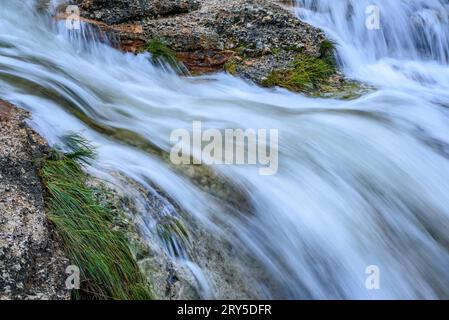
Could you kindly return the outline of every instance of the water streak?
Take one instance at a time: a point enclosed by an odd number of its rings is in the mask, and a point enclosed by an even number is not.
[[[314,99],[282,90],[264,89],[224,74],[194,78],[182,77],[153,65],[147,54],[135,56],[121,53],[105,45],[88,39],[87,34],[68,32],[62,22],[53,23],[49,17],[36,11],[32,0],[20,1],[0,0],[0,96],[32,111],[32,124],[53,144],[67,131],[81,132],[99,148],[99,159],[91,171],[111,179],[110,172],[117,171],[152,191],[156,185],[210,232],[230,242],[238,252],[229,264],[246,275],[247,283],[257,283],[259,298],[449,298],[449,199],[449,66],[449,17],[446,0],[359,0],[299,0],[297,10],[298,16],[323,29],[337,44],[341,66],[348,76],[375,85],[379,90],[353,101]],[[278,128],[280,136],[279,173],[274,176],[259,176],[257,168],[249,166],[218,166],[213,168],[217,175],[250,203],[240,207],[231,201],[227,203],[169,164],[163,156],[171,149],[169,139],[172,129],[190,128],[194,120],[201,120],[206,128]],[[196,275],[203,297],[220,297],[213,273],[201,262],[185,254],[186,263]],[[365,9],[368,4],[378,4],[382,17],[381,30],[370,31],[365,28]],[[381,290],[367,290],[365,268],[370,265],[379,265],[381,272]],[[156,227],[142,199],[141,216],[149,235],[156,234]],[[141,192],[117,178],[114,183],[119,184],[137,199],[143,198]],[[254,268],[269,276],[269,284]]]

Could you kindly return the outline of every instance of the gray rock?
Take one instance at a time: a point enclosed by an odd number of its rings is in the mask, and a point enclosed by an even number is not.
[[[139,34],[112,32],[114,37],[121,39],[123,43],[134,42],[131,47],[134,52],[144,49],[145,43],[153,39],[160,39],[178,53],[178,58],[194,75],[226,69],[226,63],[232,64],[233,73],[260,84],[274,70],[285,70],[290,66],[298,52],[319,57],[321,44],[327,39],[321,31],[297,19],[285,5],[292,5],[291,1],[257,0],[203,0],[200,5],[194,1],[149,0],[145,1],[129,0],[77,0],[82,3],[83,15],[87,18],[100,20],[109,24],[119,23],[133,23],[139,26]],[[140,44],[135,45],[137,38]]]
[[[65,289],[66,269],[68,262],[64,255],[58,238],[47,219],[44,208],[43,190],[38,175],[38,168],[34,159],[40,158],[46,147],[44,140],[28,127],[25,122],[27,116],[26,112],[19,110],[7,103],[0,100],[0,171],[1,177],[0,186],[0,299],[70,299],[70,292]]]
[[[197,9],[199,6],[199,1],[195,0],[77,0],[84,12],[86,17],[99,20],[110,24],[114,24],[138,20],[144,17],[153,17],[170,15],[184,13]]]

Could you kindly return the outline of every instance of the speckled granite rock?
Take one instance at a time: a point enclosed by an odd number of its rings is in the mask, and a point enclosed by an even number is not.
[[[200,1],[198,0],[76,0],[76,1],[84,12],[84,15],[90,18],[105,22],[109,24],[114,24],[138,20],[144,17],[154,17],[171,15],[189,12],[198,8]]]
[[[197,4],[186,7],[183,14],[176,10],[165,10],[163,14],[154,14],[154,10],[135,9],[141,13],[125,19],[120,18],[132,8],[136,8],[133,0],[77,0],[83,9],[82,14],[86,18],[108,23],[114,36],[131,45],[118,46],[122,48],[131,48],[134,53],[144,49],[145,43],[153,39],[160,39],[176,52],[179,60],[194,74],[226,70],[231,73],[261,84],[272,71],[288,69],[299,52],[314,56],[320,56],[321,44],[327,40],[321,31],[297,19],[288,8],[293,4],[290,0],[204,0]],[[133,24],[139,32],[133,33],[115,32],[117,22]],[[167,1],[167,3],[184,3],[187,1]],[[159,2],[148,0],[141,2],[145,4]]]
[[[307,24],[300,21],[285,9],[269,0],[233,0],[225,1],[209,0],[203,2],[201,9],[188,14],[158,19],[147,18],[143,22],[143,28],[146,39],[161,38],[172,48],[178,52],[181,59],[191,70],[200,72],[219,70],[224,67],[226,62],[231,60],[235,66],[234,70],[236,74],[260,84],[272,70],[286,68],[300,51],[315,56],[320,55],[320,44],[326,39],[321,31]]]
[[[38,175],[38,170],[35,162],[46,148],[46,142],[25,124],[27,113],[18,109],[6,102],[0,100],[0,300],[7,299],[70,299],[70,294],[65,288],[65,270],[68,262],[65,258],[55,234],[45,215],[44,207],[43,190]]]

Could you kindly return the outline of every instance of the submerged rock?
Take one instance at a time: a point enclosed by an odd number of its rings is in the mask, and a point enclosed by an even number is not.
[[[113,184],[108,184],[108,188],[112,188],[111,198],[106,202],[113,203],[114,207],[126,214],[126,220],[117,225],[127,232],[131,245],[132,250],[141,269],[152,285],[153,291],[157,299],[171,300],[176,299],[189,300],[203,298],[226,299],[256,299],[263,295],[256,279],[262,278],[268,287],[269,281],[260,266],[240,248],[233,247],[230,242],[213,233],[191,215],[185,211],[161,189],[151,183],[145,187],[118,172],[114,172],[110,180],[119,179]],[[248,265],[253,266],[251,275],[246,273],[237,261],[236,256],[245,255],[244,259]]]
[[[67,260],[64,255],[60,240],[47,219],[44,208],[43,189],[38,174],[38,167],[35,160],[41,157],[46,148],[45,141],[25,124],[27,113],[16,108],[10,104],[0,100],[0,300],[5,299],[70,299],[70,293],[65,287]]]

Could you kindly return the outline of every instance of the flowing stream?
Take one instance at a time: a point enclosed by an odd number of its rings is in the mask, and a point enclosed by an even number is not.
[[[324,30],[337,46],[339,64],[346,76],[375,86],[376,91],[351,101],[311,98],[279,89],[265,89],[225,74],[183,78],[168,69],[152,65],[148,55],[124,54],[93,39],[88,27],[74,33],[35,9],[35,1],[0,0],[0,97],[31,111],[32,125],[52,144],[58,144],[61,136],[69,132],[79,132],[98,148],[99,158],[89,170],[121,187],[141,204],[138,208],[142,228],[149,242],[158,243],[176,261],[187,266],[196,277],[198,291],[203,298],[224,297],[216,278],[222,275],[213,271],[182,241],[173,240],[168,246],[157,235],[157,225],[144,199],[150,194],[158,198],[162,206],[161,215],[175,215],[182,211],[214,237],[233,248],[225,262],[253,291],[254,298],[342,299],[449,298],[449,3],[443,0],[298,0],[296,10],[298,17]],[[199,119],[205,128],[262,128],[279,130],[279,169],[276,175],[262,176],[255,166],[217,165],[192,172],[173,167],[166,157],[172,146],[169,139],[172,129],[190,128]],[[365,269],[373,265],[380,269],[380,290],[367,290]],[[375,4],[380,10],[380,30],[366,28],[366,8]]]

